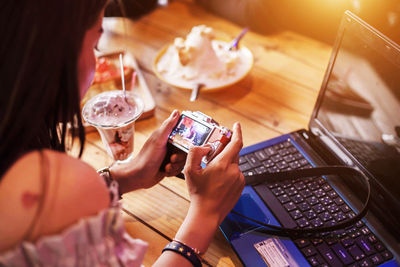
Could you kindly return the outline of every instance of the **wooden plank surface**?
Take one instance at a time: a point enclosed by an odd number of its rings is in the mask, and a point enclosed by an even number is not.
[[[189,0],[172,2],[166,7],[157,9],[136,21],[117,18],[105,18],[104,23],[105,33],[99,45],[104,52],[123,49],[135,56],[156,103],[157,107],[153,117],[137,122],[135,126],[135,154],[139,151],[146,139],[169,115],[174,109],[183,110],[199,110],[212,116],[223,125],[230,127],[238,120],[242,125],[244,144],[246,146],[277,136],[284,133],[306,127],[329,59],[331,47],[292,32],[282,32],[264,36],[250,31],[243,40],[242,44],[248,47],[254,54],[255,62],[250,74],[241,82],[226,89],[214,92],[201,92],[197,101],[189,102],[190,91],[174,88],[160,81],[153,73],[152,64],[159,50],[179,36],[185,36],[193,26],[203,24],[213,27],[217,35],[223,38],[231,39],[240,31],[242,27],[209,13]],[[144,264],[149,267],[156,259],[165,245],[175,234],[186,214],[190,201],[185,182],[175,177],[168,177],[152,188],[128,193],[124,195],[122,201],[127,230],[132,236],[149,242],[150,246],[145,258]],[[212,266],[241,266],[241,263],[219,230],[205,256],[205,260]],[[113,162],[107,155],[97,132],[87,133],[87,142],[82,159],[97,169],[109,165]]]

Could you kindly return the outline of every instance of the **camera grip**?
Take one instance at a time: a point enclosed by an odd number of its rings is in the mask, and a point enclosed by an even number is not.
[[[180,150],[170,143],[168,141],[167,145],[167,149],[166,154],[164,158],[159,170],[162,172],[165,172],[165,168],[168,163],[170,163],[170,159],[173,154],[179,152],[177,151],[181,151]]]

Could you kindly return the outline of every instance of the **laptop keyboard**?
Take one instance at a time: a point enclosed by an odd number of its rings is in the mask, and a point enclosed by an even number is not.
[[[355,216],[354,212],[322,176],[309,178],[286,180],[282,182],[261,184],[253,187],[274,214],[282,226],[290,228],[308,228],[333,225],[346,219]],[[354,225],[342,230],[338,230],[332,233],[324,233],[316,238],[302,238],[293,240],[311,266],[375,266],[393,258],[392,254],[361,220]],[[270,172],[275,172],[312,167],[292,143],[289,140],[242,156],[239,160],[239,167],[245,176]]]

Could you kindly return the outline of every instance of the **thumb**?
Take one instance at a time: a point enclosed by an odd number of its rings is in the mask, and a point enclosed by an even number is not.
[[[179,116],[179,112],[178,110],[174,110],[171,114],[162,124],[159,129],[160,129],[160,139],[162,140],[166,140],[171,132],[173,128],[174,128],[178,121]]]
[[[211,150],[211,146],[205,145],[207,146],[195,146],[191,147],[188,153],[184,172],[185,171],[201,170],[201,162],[203,157]]]

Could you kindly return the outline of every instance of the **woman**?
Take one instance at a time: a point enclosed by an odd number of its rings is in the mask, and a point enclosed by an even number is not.
[[[70,0],[44,1],[17,0],[3,2],[0,8],[1,34],[0,54],[3,62],[0,66],[1,91],[0,104],[0,158],[0,265],[109,265],[120,264],[138,266],[143,259],[147,243],[130,238],[124,230],[118,208],[110,198],[109,189],[101,176],[87,164],[64,153],[70,145],[66,125],[77,125],[69,131],[73,137],[78,137],[82,151],[84,143],[84,130],[81,122],[79,102],[92,81],[95,65],[94,50],[102,32],[102,19],[106,0]],[[202,157],[210,151],[209,147],[193,147],[186,158],[179,154],[172,155],[164,173],[158,172],[166,150],[167,136],[179,119],[179,112],[175,111],[151,136],[131,163],[116,165],[101,174],[118,182],[121,192],[154,186],[165,176],[177,175],[183,167],[191,199],[191,203],[186,218],[176,234],[175,247],[181,247],[196,254],[206,251],[217,228],[239,197],[243,186],[243,177],[238,167],[238,153],[242,145],[240,124],[235,124],[232,140],[223,152],[203,170],[200,166]],[[155,265],[189,266],[198,264],[198,258],[185,256],[170,245],[160,256]]]

